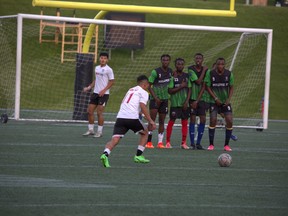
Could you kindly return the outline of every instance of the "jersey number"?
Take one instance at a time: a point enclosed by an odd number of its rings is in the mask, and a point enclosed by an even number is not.
[[[129,103],[134,93],[131,93],[128,98],[126,102],[127,103]]]

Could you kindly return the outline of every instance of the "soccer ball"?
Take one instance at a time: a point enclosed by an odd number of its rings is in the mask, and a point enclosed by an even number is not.
[[[218,158],[218,164],[222,167],[229,167],[232,163],[232,158],[229,154],[225,153],[222,153]]]

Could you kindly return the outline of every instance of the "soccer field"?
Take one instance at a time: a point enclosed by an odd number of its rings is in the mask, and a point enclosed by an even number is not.
[[[269,129],[259,133],[254,129],[241,129],[237,128],[233,131],[239,138],[238,142],[231,141],[233,164],[227,168],[218,167],[217,157],[222,153],[225,129],[216,129],[215,150],[211,152],[207,151],[187,150],[180,150],[181,128],[174,127],[171,143],[174,149],[145,149],[144,156],[152,161],[148,164],[134,164],[133,159],[137,146],[138,137],[130,131],[110,155],[110,169],[104,168],[99,159],[105,144],[110,138],[112,133],[112,125],[104,126],[104,136],[99,139],[80,136],[87,128],[87,124],[42,123],[10,121],[6,124],[0,124],[0,214],[4,216],[13,215],[95,215],[121,215],[125,216],[136,215],[231,215],[287,215],[288,209],[288,188],[287,184],[288,174],[288,122],[269,122]],[[208,147],[208,134],[206,129],[203,139],[203,146]],[[157,137],[154,131],[154,144]]]

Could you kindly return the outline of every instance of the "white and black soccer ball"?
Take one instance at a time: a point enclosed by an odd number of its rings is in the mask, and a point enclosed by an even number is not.
[[[229,167],[232,163],[232,157],[228,154],[226,153],[222,153],[220,156],[219,154],[218,161],[219,166],[224,167]]]

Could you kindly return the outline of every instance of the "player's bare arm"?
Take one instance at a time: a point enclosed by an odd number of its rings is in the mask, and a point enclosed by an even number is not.
[[[150,93],[156,102],[158,106],[160,105],[161,101],[157,96],[152,88],[152,85],[154,84],[150,83],[149,82],[149,86],[148,89]]]
[[[184,103],[183,108],[185,111],[187,109],[189,105],[189,101],[191,94],[191,88],[188,88],[188,92],[187,97]]]
[[[230,86],[229,93],[229,95],[226,101],[225,100],[225,105],[229,105],[234,91],[234,87],[232,86]]]
[[[208,67],[207,66],[203,66],[203,71],[200,76],[195,82],[195,83],[199,85],[203,83],[202,82],[208,69]]]
[[[86,87],[83,88],[83,91],[86,92],[87,92],[93,88],[95,84],[95,79],[91,84]]]
[[[146,119],[150,125],[150,126],[152,129],[153,130],[157,129],[156,128],[156,124],[151,118],[148,110],[145,104],[144,103],[140,103],[140,106],[142,114],[144,114],[144,115]]]
[[[221,105],[221,101],[219,100],[217,96],[212,90],[209,86],[206,86],[206,88],[208,92],[213,98],[214,99],[217,106],[220,106]]]

